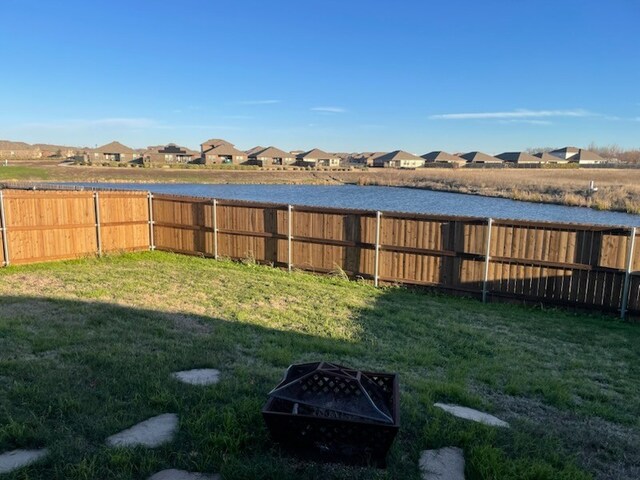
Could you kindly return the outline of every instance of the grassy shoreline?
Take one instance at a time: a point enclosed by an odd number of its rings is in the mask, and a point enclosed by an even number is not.
[[[48,459],[6,477],[12,479],[146,478],[163,467],[222,473],[225,480],[257,478],[306,479],[420,478],[416,462],[422,449],[456,445],[465,449],[467,479],[513,478],[540,479],[637,478],[640,473],[640,328],[608,317],[496,304],[483,305],[473,300],[392,287],[377,289],[366,283],[258,266],[154,252],[0,269],[0,449],[50,447]],[[297,461],[271,446],[259,412],[266,395],[289,363],[327,359],[356,367],[399,372],[401,381],[401,432],[390,454],[388,471],[357,469]],[[151,416],[170,411],[180,414],[180,432],[173,442],[157,449],[109,450],[103,443],[107,436]],[[512,424],[506,431],[453,418],[431,405],[439,400],[489,411]],[[186,388],[168,380],[171,371],[205,367],[221,369],[222,383],[212,388]]]
[[[360,171],[286,170],[247,170],[191,168],[185,169],[89,167],[46,165],[33,164],[21,166],[0,168],[0,181],[97,182],[124,183],[203,183],[226,184],[293,184],[338,185],[343,184],[403,187],[477,195],[533,202],[585,207],[636,214],[640,214],[640,169],[621,170],[615,169],[460,169],[433,168],[413,171],[402,171],[382,169],[372,169]],[[595,181],[599,191],[592,195],[587,195],[587,186],[591,180]]]

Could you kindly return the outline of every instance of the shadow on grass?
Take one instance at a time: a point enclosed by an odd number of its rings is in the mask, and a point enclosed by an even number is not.
[[[480,305],[467,300],[422,296],[400,289],[389,289],[370,307],[353,313],[362,335],[354,341],[310,335],[219,318],[120,306],[116,304],[37,297],[2,297],[0,301],[0,449],[48,447],[52,453],[45,461],[28,468],[29,479],[145,478],[164,467],[200,471],[221,472],[225,479],[420,478],[417,465],[420,450],[458,444],[466,449],[468,478],[587,478],[566,455],[562,442],[552,435],[534,439],[525,424],[506,431],[457,420],[430,406],[436,400],[449,400],[480,407],[490,406],[474,386],[475,381],[498,388],[500,383],[512,381],[518,390],[517,375],[523,376],[521,366],[499,367],[506,358],[518,363],[534,357],[535,352],[518,351],[532,339],[517,340],[530,326],[523,308],[511,344],[505,345],[494,334],[508,324],[506,317],[517,311],[512,307],[497,307],[498,320],[480,315],[472,321],[466,316]],[[321,359],[334,361],[358,368],[401,372],[401,432],[389,456],[389,468],[385,471],[300,462],[279,452],[270,442],[260,414],[267,392],[276,384],[288,364]],[[157,449],[106,449],[103,439],[146,418],[172,411],[180,415],[180,430],[174,442]],[[170,379],[172,371],[201,367],[218,368],[222,373],[221,382],[213,387],[186,386]],[[525,378],[544,389],[545,379],[526,373]],[[6,478],[25,478],[22,471]]]

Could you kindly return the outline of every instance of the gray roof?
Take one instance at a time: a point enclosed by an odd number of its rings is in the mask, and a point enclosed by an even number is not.
[[[458,156],[447,153],[449,152],[439,151],[433,151],[426,154],[422,155],[422,158],[429,162],[465,162],[466,160]]]
[[[249,156],[251,156],[255,153],[265,149],[265,147],[261,146],[256,146],[244,152]]]
[[[231,145],[232,147],[235,145],[223,139],[219,139],[213,138],[201,143],[201,147],[208,146],[212,147],[212,148],[220,145],[223,144]]]
[[[424,160],[423,158],[407,152],[400,150],[396,150],[380,156],[374,159],[378,162],[386,162],[394,160]]]
[[[543,162],[547,162],[552,161],[550,162],[555,162],[559,160],[559,158],[553,155],[552,155],[548,152],[538,152],[533,155],[533,156],[538,158]]]
[[[592,151],[581,149],[579,149],[577,153],[570,158],[571,161],[589,160],[590,161],[604,161],[605,159],[596,153]]]
[[[167,154],[192,155],[200,155],[200,153],[189,149],[190,148],[180,146],[174,143],[168,143],[170,144],[149,147],[144,154],[151,154],[155,153],[162,154]]]
[[[258,151],[253,153],[249,156],[256,158],[260,157],[275,158],[294,158],[294,155],[272,146],[271,146]]]
[[[246,153],[237,149],[233,145],[226,143],[222,143],[204,152],[205,154],[210,155],[240,156],[244,157],[248,155]]]
[[[491,156],[482,152],[477,151],[474,151],[463,154],[459,156],[469,162],[486,163],[498,163],[502,161],[494,156]]]
[[[568,153],[573,154],[578,153],[579,149],[577,147],[567,146],[562,148],[553,150],[549,153],[562,153],[560,154]]]
[[[135,150],[116,141],[112,142],[93,149],[93,152],[101,153],[114,154],[135,154],[139,153]]]
[[[540,163],[541,159],[525,152],[504,152],[495,156],[500,159],[506,162],[519,163]]]
[[[328,153],[316,148],[313,149],[298,155],[297,158],[302,159],[326,159],[335,158],[334,156]]]

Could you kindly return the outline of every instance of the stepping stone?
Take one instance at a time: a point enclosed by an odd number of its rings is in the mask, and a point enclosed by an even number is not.
[[[219,381],[220,372],[215,369],[194,369],[192,370],[181,371],[172,373],[172,377],[184,383],[195,385],[210,385],[218,383]]]
[[[423,480],[464,480],[464,472],[465,462],[462,449],[454,447],[447,447],[439,449],[422,451],[419,464]]]
[[[164,443],[171,441],[178,427],[178,415],[171,413],[167,413],[150,418],[129,428],[111,436],[106,439],[107,446],[116,447],[124,447],[143,446],[151,448],[156,447]]]
[[[219,480],[221,479],[220,475],[216,474],[212,474],[194,473],[182,470],[172,469],[168,469],[159,472],[155,474],[148,478],[148,480]]]
[[[4,474],[36,462],[48,454],[48,449],[29,450],[23,450],[19,449],[0,454],[0,474]]]
[[[486,425],[509,428],[508,423],[492,415],[471,408],[454,405],[451,405],[439,403],[435,403],[434,406],[440,408],[457,417],[478,422]]]

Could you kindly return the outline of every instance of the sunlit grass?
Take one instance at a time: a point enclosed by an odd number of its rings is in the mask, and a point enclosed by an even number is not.
[[[47,169],[38,167],[28,166],[5,166],[0,163],[0,181],[21,180],[45,180],[49,179],[49,173]]]
[[[631,478],[640,458],[637,447],[640,436],[640,330],[610,317],[492,304],[398,288],[377,289],[366,283],[256,266],[155,252],[1,269],[0,279],[0,450],[49,446],[51,457],[8,478],[23,479],[147,478],[153,472],[170,467],[223,473],[224,479],[419,478],[417,466],[420,450],[445,446],[462,446],[467,460],[467,478],[583,479],[595,474],[602,478]],[[387,471],[301,463],[272,448],[259,412],[267,393],[290,363],[326,359],[361,368],[399,372],[401,381],[401,432],[391,452]],[[175,441],[158,449],[108,450],[104,438],[143,419],[165,412],[180,414],[180,431]],[[498,430],[454,418],[431,406],[436,401],[454,402],[489,411],[512,423],[511,430]],[[171,371],[202,367],[220,368],[223,380],[215,387],[189,388],[168,379]]]

